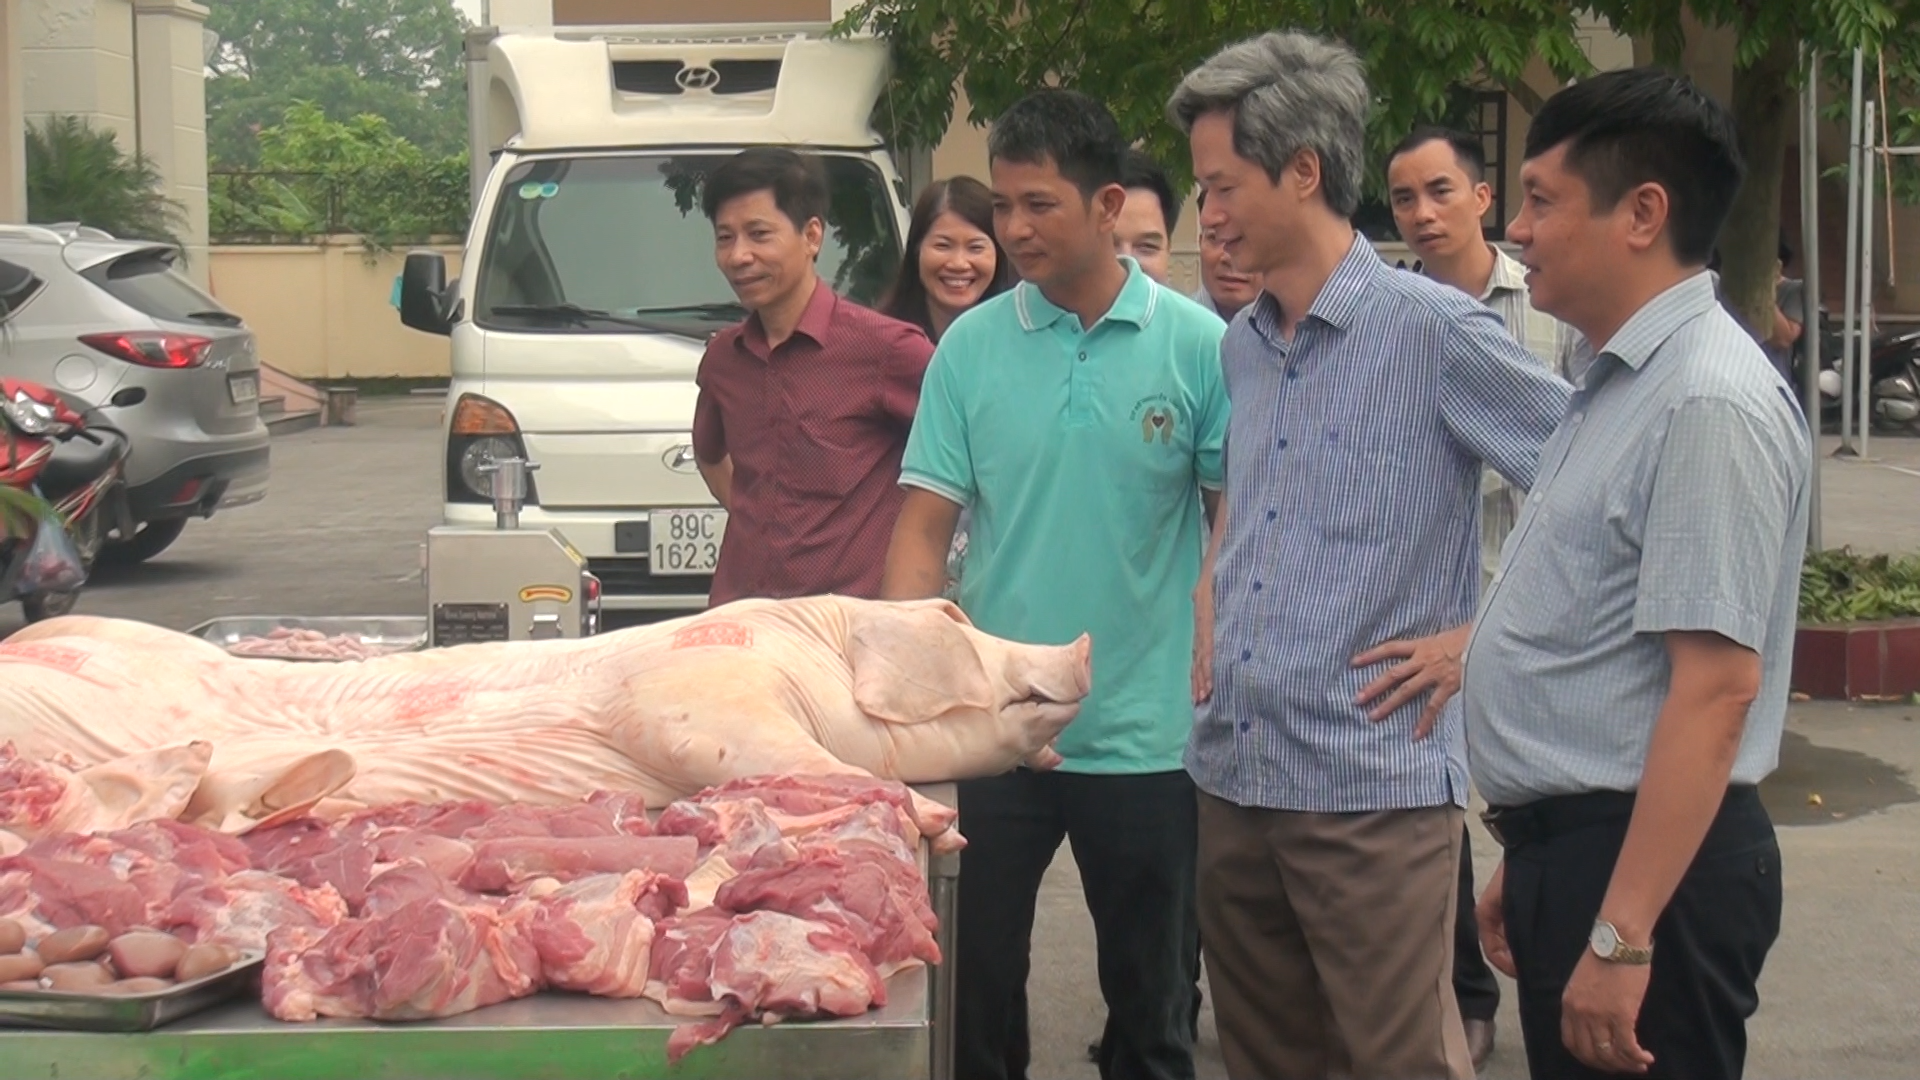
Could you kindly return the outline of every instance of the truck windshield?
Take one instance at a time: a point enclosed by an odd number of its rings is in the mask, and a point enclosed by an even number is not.
[[[667,155],[609,155],[531,160],[514,166],[506,177],[489,229],[477,293],[476,319],[491,327],[550,332],[685,332],[701,336],[744,315],[714,261],[712,228],[699,209],[699,189],[708,171],[731,155],[723,153],[684,153]],[[896,272],[900,246],[887,181],[870,160],[851,155],[822,155],[832,190],[825,240],[817,261],[818,273],[841,294],[871,306]]]

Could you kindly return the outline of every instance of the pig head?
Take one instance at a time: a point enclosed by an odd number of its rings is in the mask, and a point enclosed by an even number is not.
[[[855,702],[866,716],[889,725],[901,775],[935,774],[960,762],[991,772],[1022,764],[1049,769],[1061,761],[1051,743],[1074,717],[1091,687],[1091,641],[1085,634],[1068,645],[1027,645],[994,637],[976,629],[957,606],[942,599],[892,604],[861,604],[849,613],[847,651]]]

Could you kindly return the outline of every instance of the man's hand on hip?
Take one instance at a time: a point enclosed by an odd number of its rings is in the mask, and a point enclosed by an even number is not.
[[[1460,689],[1462,660],[1470,632],[1469,624],[1430,637],[1386,642],[1355,657],[1351,663],[1358,669],[1391,660],[1400,660],[1360,691],[1355,704],[1370,707],[1369,718],[1378,723],[1425,692],[1428,696],[1427,704],[1415,726],[1413,736],[1416,741],[1427,737],[1436,726],[1444,706]]]

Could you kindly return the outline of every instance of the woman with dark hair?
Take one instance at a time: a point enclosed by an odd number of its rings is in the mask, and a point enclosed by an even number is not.
[[[915,205],[903,255],[895,282],[879,306],[885,315],[919,326],[935,343],[957,315],[1008,288],[1012,281],[1011,265],[994,236],[991,195],[986,186],[971,177],[960,176],[933,182],[922,190]]]
[[[978,303],[1006,290],[1015,280],[1010,262],[994,234],[991,193],[983,183],[965,175],[927,184],[915,202],[903,256],[895,282],[881,302],[880,310],[890,317],[919,326],[936,343],[954,319]],[[949,598],[957,598],[958,582],[966,556],[969,516],[964,511],[949,552]]]

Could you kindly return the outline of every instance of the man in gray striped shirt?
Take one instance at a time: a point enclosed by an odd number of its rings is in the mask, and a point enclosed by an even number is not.
[[[1756,786],[1776,765],[1784,720],[1809,505],[1810,437],[1791,392],[1752,339],[1717,303],[1704,265],[1744,174],[1731,114],[1680,77],[1651,68],[1605,73],[1556,94],[1535,117],[1527,138],[1523,208],[1510,227],[1538,306],[1566,320],[1599,347],[1575,359],[1576,390],[1567,415],[1542,452],[1537,476],[1475,626],[1465,664],[1466,727],[1472,771],[1505,854],[1478,907],[1488,957],[1518,980],[1523,1036],[1535,1078],[1636,1074],[1720,1080],[1741,1076],[1761,968],[1781,925],[1780,852]]]
[[[1483,222],[1492,204],[1492,190],[1486,179],[1486,155],[1480,136],[1442,128],[1416,128],[1391,151],[1387,165],[1388,201],[1400,234],[1419,258],[1418,271],[1475,298],[1498,314],[1509,332],[1540,363],[1566,379],[1568,358],[1579,338],[1568,326],[1533,307],[1521,265],[1485,239]],[[1482,1067],[1494,1048],[1500,987],[1481,950],[1474,913],[1474,886],[1469,833],[1463,832],[1452,979],[1476,1070]],[[1480,539],[1483,585],[1496,570],[1502,546],[1515,521],[1523,494],[1489,468],[1482,473]]]

